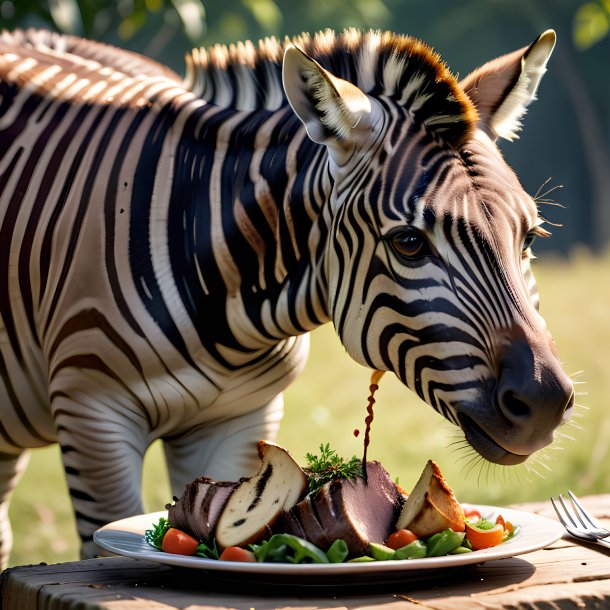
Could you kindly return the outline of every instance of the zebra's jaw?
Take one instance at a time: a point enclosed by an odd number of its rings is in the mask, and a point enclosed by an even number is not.
[[[556,429],[569,420],[573,409],[574,397],[573,384],[562,368],[552,339],[545,327],[536,334],[525,332],[521,326],[515,326],[497,333],[503,340],[497,355],[498,369],[495,386],[491,395],[487,392],[488,398],[472,403],[456,406],[457,418],[468,442],[480,455],[489,461],[505,465],[513,465],[525,461],[530,455],[552,443]]]
[[[526,461],[530,454],[520,454],[514,453],[505,449],[488,434],[472,418],[462,413],[458,415],[460,426],[464,433],[467,442],[485,459],[490,462],[505,465],[516,465]]]

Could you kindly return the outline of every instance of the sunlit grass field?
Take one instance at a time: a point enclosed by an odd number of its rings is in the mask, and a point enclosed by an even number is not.
[[[395,379],[387,375],[382,379],[377,396],[369,458],[380,460],[405,488],[413,486],[428,457],[436,460],[459,498],[465,501],[498,505],[540,499],[569,488],[580,494],[610,491],[610,419],[607,400],[610,395],[610,255],[598,259],[580,251],[568,260],[545,259],[536,263],[536,272],[541,294],[541,310],[552,330],[567,371],[580,381],[577,413],[573,423],[562,428],[555,444],[531,462],[530,467],[500,468],[478,460],[457,441],[462,438],[457,429],[446,422]],[[312,333],[310,361],[305,372],[286,394],[286,414],[279,441],[301,461],[306,453],[327,442],[346,456],[362,453],[362,436],[354,438],[353,429],[364,429],[370,372],[351,361],[344,351],[330,325]],[[29,468],[17,489],[10,510],[14,531],[15,547],[11,560],[11,565],[72,560],[78,559],[78,542],[57,447],[33,452]],[[161,510],[170,497],[160,446],[154,445],[147,456],[144,476],[146,510]]]

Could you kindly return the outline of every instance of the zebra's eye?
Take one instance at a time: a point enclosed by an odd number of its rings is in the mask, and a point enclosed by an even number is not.
[[[392,233],[388,238],[393,249],[400,257],[411,259],[418,258],[426,255],[428,251],[426,238],[417,230],[409,228],[410,229],[401,229]]]
[[[534,242],[536,237],[536,234],[529,232],[526,236],[523,245],[522,249],[523,253],[526,253],[528,249],[530,249]]]

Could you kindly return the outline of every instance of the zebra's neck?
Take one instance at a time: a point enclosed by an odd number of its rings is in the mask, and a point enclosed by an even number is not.
[[[241,339],[252,329],[252,344],[268,345],[287,337],[301,334],[329,321],[325,267],[326,239],[331,218],[328,204],[332,183],[328,170],[326,149],[308,140],[301,124],[287,106],[277,111],[238,112],[204,104],[188,120],[174,160],[173,190],[168,210],[171,265],[178,289],[193,318],[200,318],[203,329],[212,309],[222,308],[224,315],[216,318],[230,320],[239,327]],[[226,339],[233,335],[232,328],[205,329]]]
[[[387,33],[348,30],[338,36],[329,31],[280,42],[269,38],[255,45],[248,42],[193,51],[187,58],[186,88],[205,103],[199,110],[193,137],[202,143],[190,159],[177,159],[176,167],[204,167],[198,175],[188,170],[199,185],[190,190],[203,194],[196,210],[170,212],[170,219],[206,217],[204,222],[197,222],[191,244],[195,259],[187,264],[173,264],[174,274],[184,267],[197,270],[188,281],[179,281],[178,286],[200,286],[194,296],[185,287],[182,300],[200,303],[205,316],[206,304],[219,301],[212,295],[227,294],[224,310],[245,322],[238,328],[242,338],[252,327],[253,341],[270,342],[307,331],[329,320],[328,284],[325,266],[326,246],[332,216],[329,203],[332,186],[326,151],[306,139],[304,129],[288,107],[282,84],[282,59],[289,42],[297,46],[336,75],[353,83],[365,92],[398,100],[417,123],[441,131],[446,142],[459,142],[471,129],[476,112],[449,71],[433,51],[415,39]],[[174,232],[178,240],[184,232],[180,224]],[[229,338],[233,333],[229,327],[219,334]],[[186,196],[178,206],[190,205]],[[420,111],[424,107],[434,109],[429,114]]]

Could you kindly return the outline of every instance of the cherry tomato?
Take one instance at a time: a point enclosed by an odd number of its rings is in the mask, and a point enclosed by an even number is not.
[[[513,527],[512,523],[509,521],[505,521],[502,515],[498,515],[495,522],[497,524],[501,524],[505,531],[512,532],[514,528]]]
[[[474,525],[466,523],[466,538],[469,540],[473,550],[479,550],[496,546],[502,542],[504,534],[504,527],[500,524],[496,524],[492,529],[480,529]]]
[[[464,512],[464,518],[468,519],[472,521],[477,521],[481,519],[481,514],[478,510],[474,509],[465,509]]]
[[[221,560],[227,561],[244,562],[256,562],[256,559],[254,553],[246,549],[239,547],[235,546],[231,546],[224,549],[219,558]]]
[[[184,555],[195,555],[198,544],[199,544],[196,539],[182,531],[174,528],[169,528],[165,535],[162,542],[162,550],[168,553]]]
[[[405,546],[418,539],[418,537],[411,531],[407,529],[401,529],[394,532],[389,536],[385,542],[385,545],[392,549],[397,550]]]

